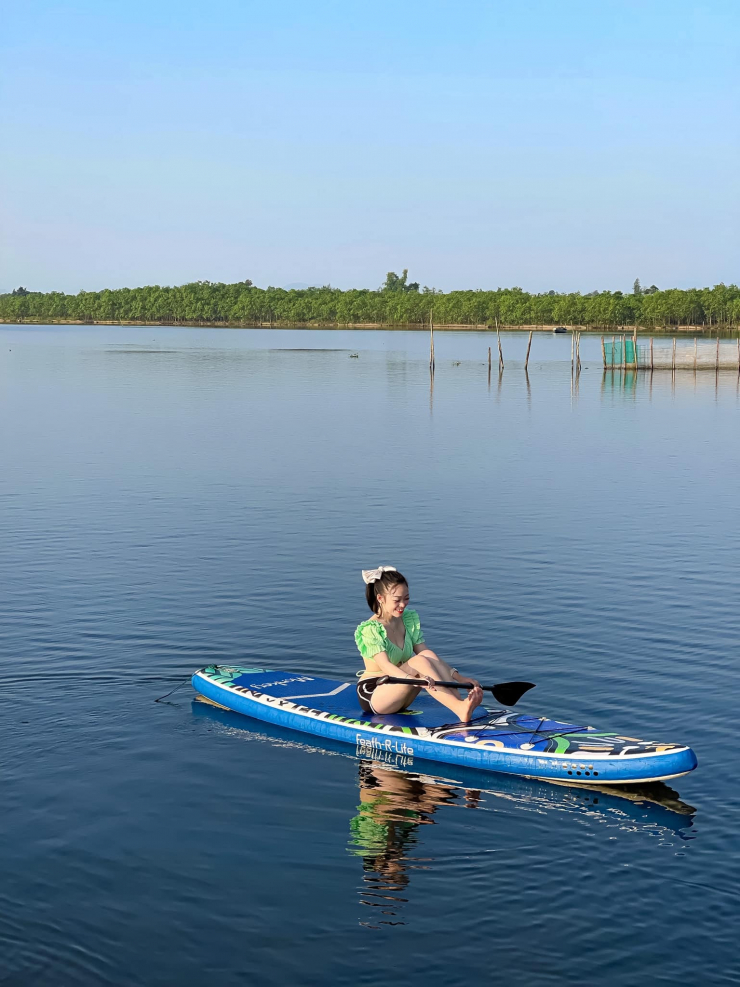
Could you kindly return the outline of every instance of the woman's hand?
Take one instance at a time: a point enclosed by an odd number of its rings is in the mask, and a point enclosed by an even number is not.
[[[460,682],[470,685],[469,694],[473,689],[480,688],[480,684],[478,680],[471,676],[463,675],[457,671],[455,671],[455,679]]]
[[[436,687],[434,683],[435,680],[431,676],[416,675],[414,676],[409,676],[410,681],[416,686],[417,685],[430,691],[436,691]]]

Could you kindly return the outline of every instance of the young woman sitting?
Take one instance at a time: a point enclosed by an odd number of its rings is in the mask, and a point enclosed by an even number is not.
[[[409,707],[423,687],[432,697],[452,711],[458,722],[469,722],[472,711],[482,703],[483,694],[479,682],[470,675],[463,675],[442,660],[425,644],[418,613],[409,607],[409,586],[403,575],[392,566],[382,566],[374,570],[363,570],[362,574],[366,587],[366,599],[374,616],[358,625],[354,639],[366,665],[357,687],[358,701],[365,712],[380,714],[396,713]],[[474,684],[465,698],[461,698],[456,688],[434,686],[434,680],[456,681]],[[384,675],[409,681],[398,684],[377,684]]]

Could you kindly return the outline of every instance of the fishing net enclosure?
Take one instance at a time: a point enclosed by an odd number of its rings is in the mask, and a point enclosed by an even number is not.
[[[636,349],[633,337],[614,337],[604,340],[604,369],[614,368],[663,369],[693,369],[700,370],[737,369],[740,373],[740,340],[692,339],[679,340],[667,339],[638,341]]]

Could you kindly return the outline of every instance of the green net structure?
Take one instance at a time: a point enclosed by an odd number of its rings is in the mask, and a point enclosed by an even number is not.
[[[634,366],[635,362],[635,345],[633,338],[618,339],[605,341],[604,345],[605,353],[605,363],[606,367],[611,367]]]
[[[706,370],[735,369],[740,375],[740,339],[665,339],[640,341],[637,346],[634,337],[614,337],[603,340],[604,369],[680,369]]]

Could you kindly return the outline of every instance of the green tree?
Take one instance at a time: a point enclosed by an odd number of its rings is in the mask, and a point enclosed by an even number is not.
[[[408,273],[408,269],[404,269],[401,276],[398,275],[394,272],[387,272],[386,280],[381,290],[385,292],[419,292],[420,286],[418,282],[407,283]]]

